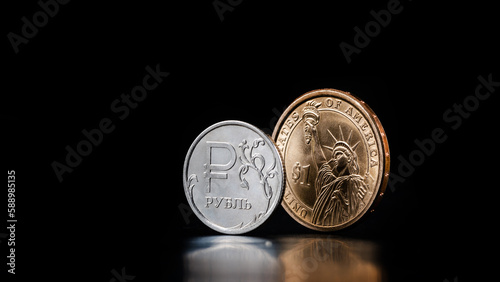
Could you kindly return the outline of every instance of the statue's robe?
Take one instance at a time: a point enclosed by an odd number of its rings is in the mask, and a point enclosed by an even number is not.
[[[356,174],[348,174],[348,171],[342,171],[337,178],[328,163],[324,163],[319,169],[315,184],[317,198],[313,207],[312,216],[312,223],[325,226],[333,226],[344,222],[351,217],[355,216],[362,201],[358,194],[360,187],[363,187],[366,192],[366,185],[363,181],[362,177]]]

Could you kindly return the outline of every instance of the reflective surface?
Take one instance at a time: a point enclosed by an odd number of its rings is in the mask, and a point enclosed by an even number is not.
[[[214,236],[191,238],[187,242],[183,256],[183,272],[185,281],[384,281],[383,268],[380,264],[378,258],[379,246],[375,243],[368,241],[335,237],[327,235],[299,237],[291,236],[268,239],[242,236]]]

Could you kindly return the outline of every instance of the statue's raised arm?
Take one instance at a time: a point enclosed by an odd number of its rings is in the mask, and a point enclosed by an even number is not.
[[[311,151],[315,164],[318,168],[327,161],[320,143],[318,134],[316,126],[319,122],[320,116],[318,108],[321,104],[312,100],[303,108],[302,113],[302,117],[304,121],[304,131],[305,143],[312,146]]]

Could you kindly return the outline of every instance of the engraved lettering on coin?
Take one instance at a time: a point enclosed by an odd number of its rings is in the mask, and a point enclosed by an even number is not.
[[[291,172],[287,175],[285,193],[282,205],[289,214],[300,223],[310,228],[325,231],[337,230],[347,227],[361,218],[378,202],[385,189],[389,173],[389,153],[387,141],[382,127],[372,110],[361,101],[348,93],[332,89],[323,89],[306,93],[291,104],[283,114],[274,131],[273,137],[284,158],[285,170]]]
[[[282,194],[284,187],[284,176],[283,167],[280,155],[271,139],[261,131],[253,126],[239,121],[225,121],[213,125],[201,133],[191,145],[184,164],[184,185],[187,199],[194,212],[206,225],[219,232],[231,234],[238,234],[250,231],[264,222],[270,215],[281,201]]]

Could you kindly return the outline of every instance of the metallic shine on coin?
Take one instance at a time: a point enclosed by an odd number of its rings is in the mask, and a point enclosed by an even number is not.
[[[294,101],[283,113],[274,130],[273,137],[279,150],[282,154],[286,173],[285,190],[282,205],[285,209],[296,221],[309,228],[321,231],[331,231],[343,229],[356,222],[373,209],[384,193],[388,180],[390,159],[388,143],[383,127],[375,114],[366,104],[349,93],[333,89],[320,89],[306,93]]]
[[[231,234],[240,234],[253,230],[264,222],[281,202],[284,188],[284,174],[282,162],[279,152],[271,139],[259,129],[247,123],[239,121],[223,121],[210,126],[197,137],[191,146],[187,154],[184,165],[183,174],[184,188],[188,202],[194,212],[201,221],[211,228],[222,233]]]

